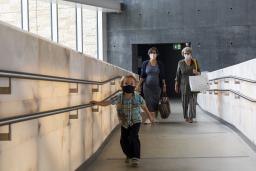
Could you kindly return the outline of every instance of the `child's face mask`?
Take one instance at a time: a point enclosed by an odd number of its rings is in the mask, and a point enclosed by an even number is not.
[[[130,85],[126,85],[122,87],[122,88],[125,93],[134,93],[135,87],[135,86]]]
[[[125,80],[124,81],[122,88],[123,92],[128,93],[134,93],[135,89],[136,82],[131,78],[129,78]]]

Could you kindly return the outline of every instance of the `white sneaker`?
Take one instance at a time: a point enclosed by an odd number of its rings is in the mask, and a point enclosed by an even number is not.
[[[151,124],[151,121],[147,118],[144,123],[145,124]]]
[[[132,158],[131,161],[131,166],[134,167],[138,167],[139,163],[139,159],[137,158]]]

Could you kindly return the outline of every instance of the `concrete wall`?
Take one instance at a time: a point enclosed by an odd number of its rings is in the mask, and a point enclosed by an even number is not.
[[[198,102],[201,107],[205,110],[211,113],[233,125],[238,129],[249,139],[256,145],[256,136],[255,132],[256,128],[256,106],[254,102],[251,102],[242,98],[236,98],[235,94],[229,93],[230,94],[223,93],[213,94],[215,93],[209,94],[209,92],[205,94],[199,94],[198,98]],[[223,76],[227,76],[231,75],[245,78],[249,79],[256,80],[256,59],[255,59],[236,65],[219,70],[209,73],[208,74],[209,79],[217,78]],[[211,89],[231,89],[239,92],[253,99],[256,99],[256,95],[255,88],[256,84],[244,82],[245,81],[240,81],[240,84],[235,84],[235,79],[226,79],[220,81],[216,84],[211,84]],[[229,81],[229,83],[225,83],[225,81]]]
[[[69,113],[65,113],[53,116],[23,122],[11,125],[12,129],[12,141],[0,141],[0,171],[71,171],[77,168],[95,152],[112,130],[118,123],[114,106],[109,107],[101,107],[99,112],[93,114],[90,108],[79,110],[79,119],[75,120],[69,120]],[[26,32],[22,32],[10,26],[0,23],[0,69],[50,75],[55,76],[101,81],[111,78],[114,76],[126,74],[128,72],[117,67],[86,56],[69,49],[42,39],[36,36]],[[87,103],[92,99],[100,100],[111,94],[120,88],[117,80],[115,86],[108,84],[100,87],[100,92],[96,93],[92,93],[93,85],[79,85],[79,93],[69,93],[69,88],[77,86],[67,83],[63,83],[17,79],[12,79],[12,94],[8,95],[0,95],[0,118],[42,111]],[[4,78],[0,78],[0,86],[5,86],[8,81]],[[8,129],[0,126],[0,132],[4,132]]]
[[[131,44],[148,44],[186,42],[192,42],[194,54],[199,60],[203,70],[211,71],[232,65],[254,58],[254,53],[256,44],[255,33],[256,35],[255,26],[256,22],[255,15],[256,1],[254,0],[166,0],[124,0],[125,10],[120,14],[108,14],[108,60],[112,63],[130,70],[132,70],[132,51]]]

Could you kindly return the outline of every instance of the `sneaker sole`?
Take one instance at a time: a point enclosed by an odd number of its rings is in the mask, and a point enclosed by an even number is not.
[[[138,167],[138,163],[132,163],[131,166],[134,167]]]

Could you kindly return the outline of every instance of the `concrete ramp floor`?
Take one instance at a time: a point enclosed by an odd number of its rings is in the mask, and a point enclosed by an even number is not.
[[[172,113],[170,117],[158,124],[152,126],[148,125],[142,125],[140,133],[142,157],[138,168],[134,168],[124,163],[124,155],[123,155],[119,144],[120,130],[116,131],[110,141],[104,148],[103,152],[99,155],[97,159],[88,166],[90,167],[78,169],[78,170],[99,171],[125,171],[129,170],[144,171],[242,171],[256,171],[256,154],[243,140],[238,134],[231,129],[208,115],[198,108],[197,109],[197,121],[193,123],[187,123],[183,120],[181,104],[179,101],[172,101],[171,103]]]

